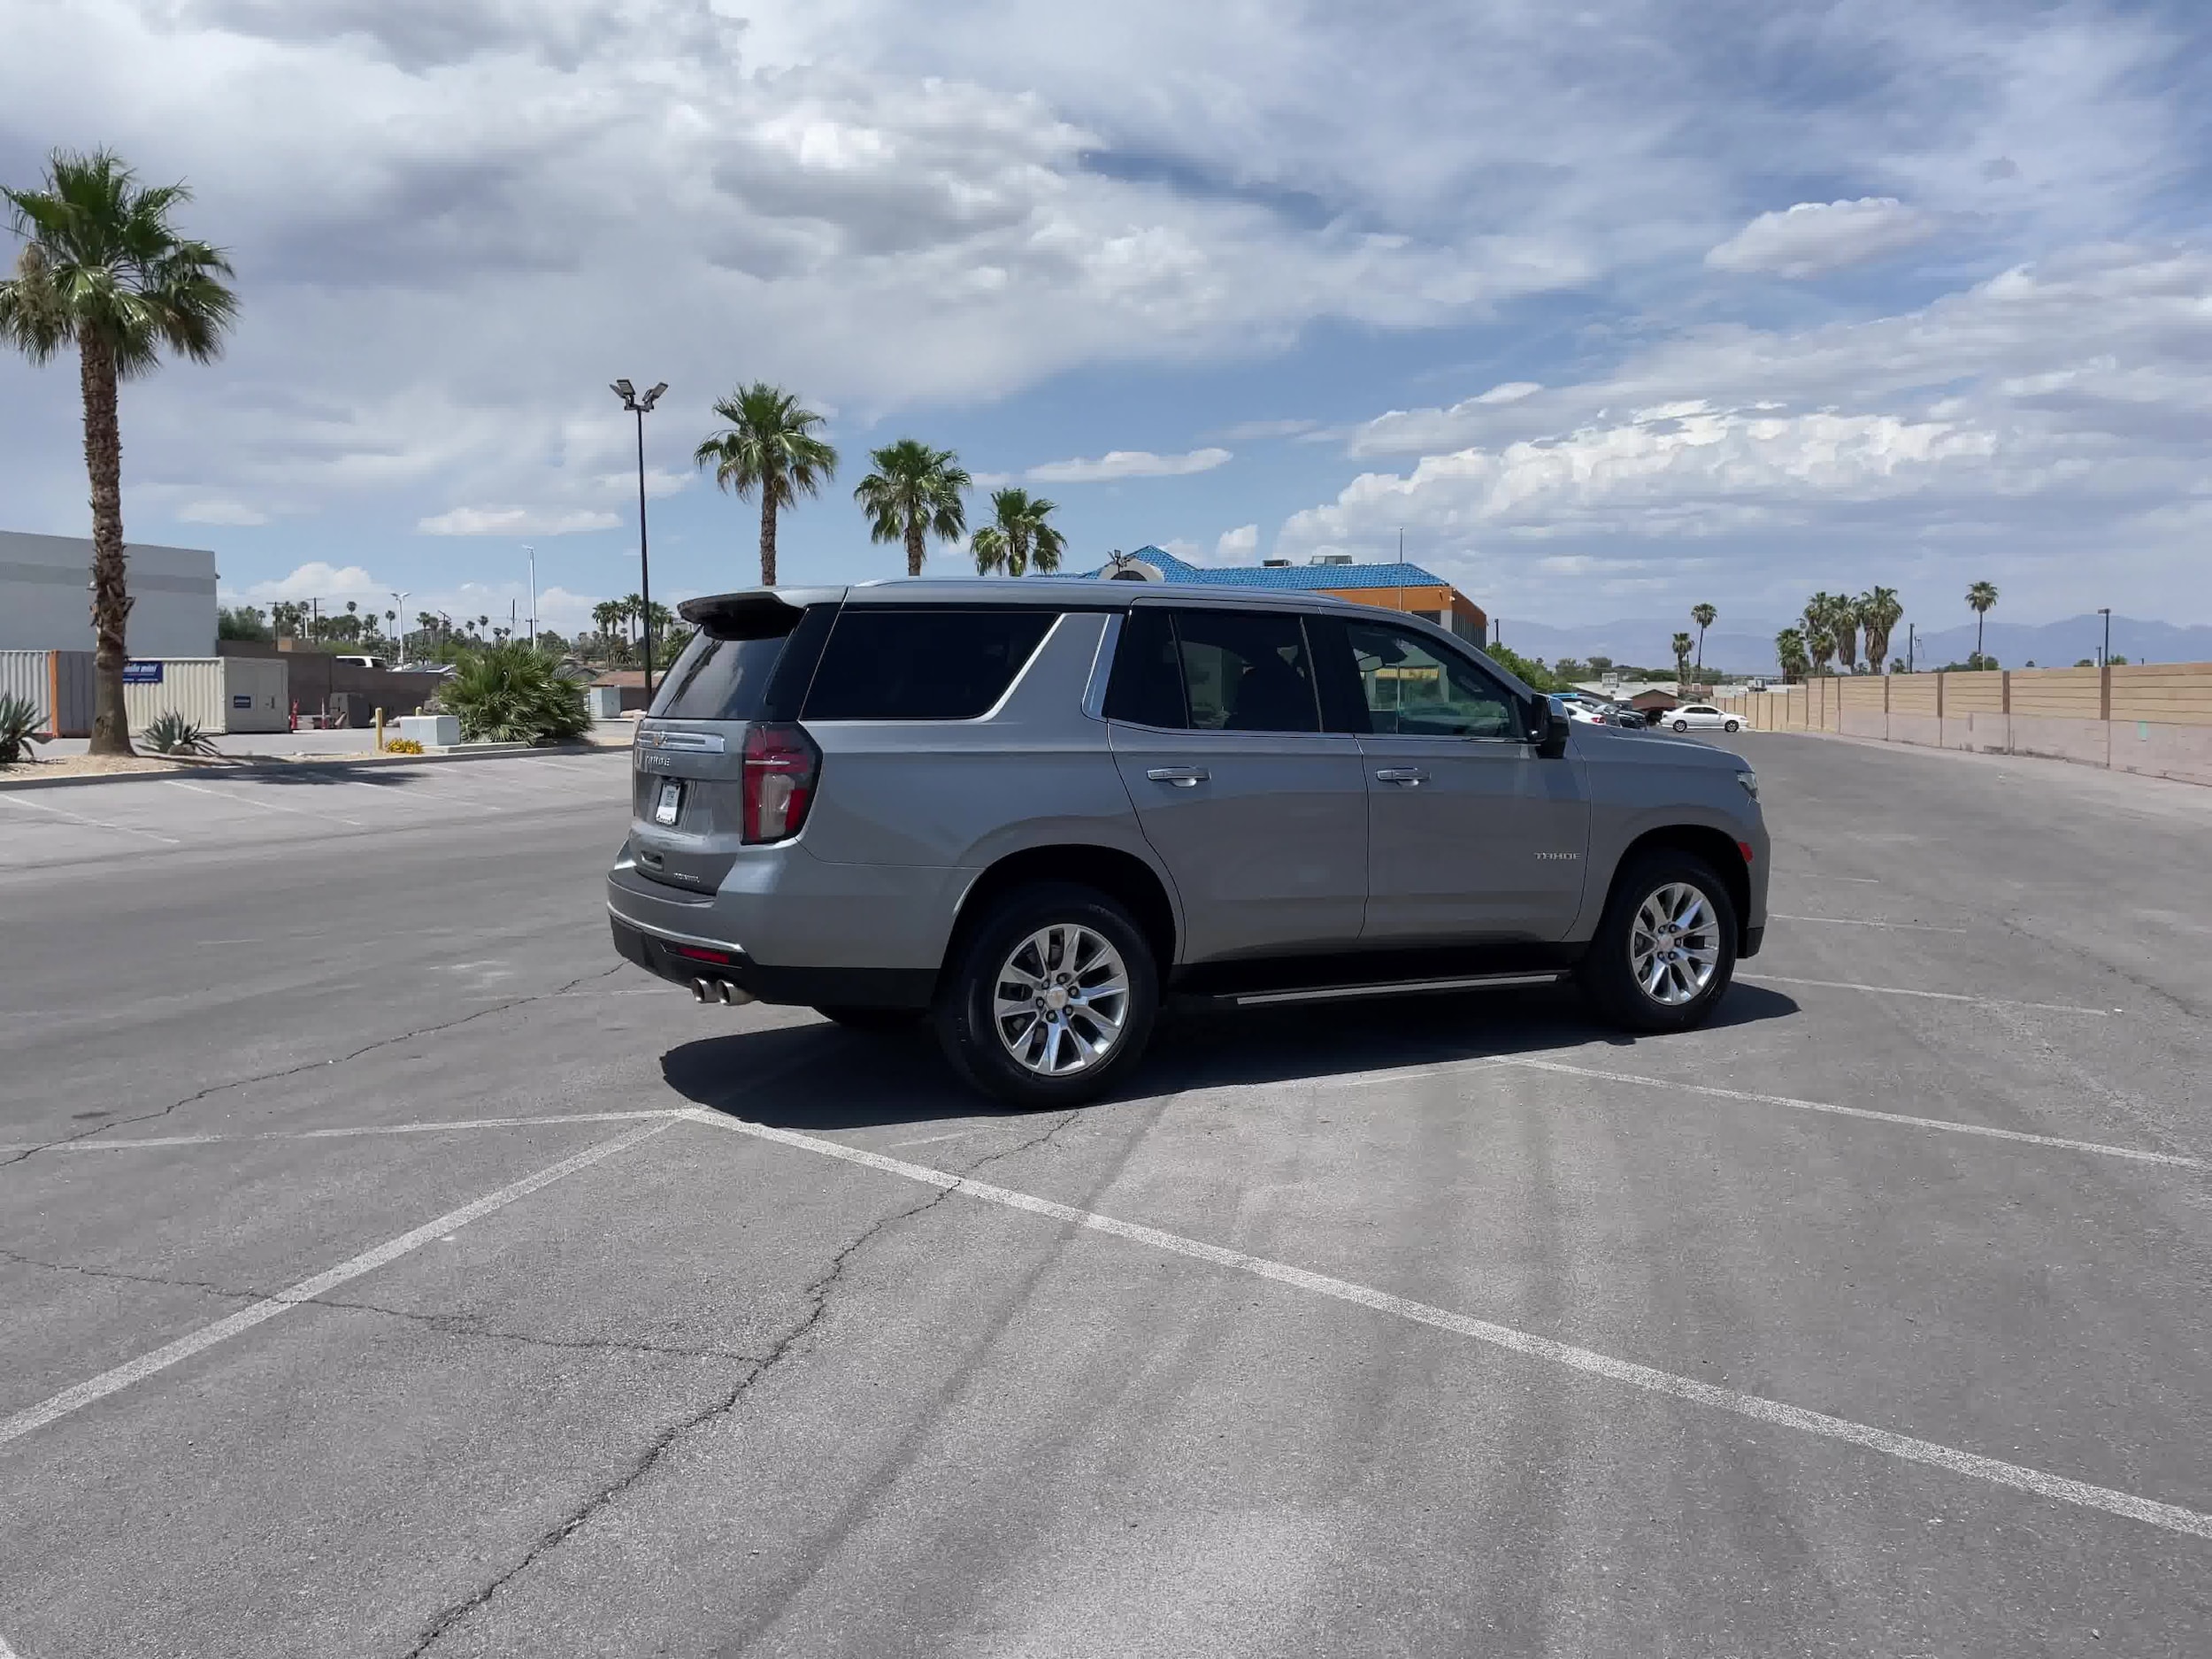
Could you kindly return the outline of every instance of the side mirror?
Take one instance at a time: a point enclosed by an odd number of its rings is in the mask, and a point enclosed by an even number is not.
[[[1530,738],[1540,758],[1550,759],[1562,757],[1565,752],[1569,733],[1569,721],[1557,711],[1548,698],[1540,694],[1533,701]]]

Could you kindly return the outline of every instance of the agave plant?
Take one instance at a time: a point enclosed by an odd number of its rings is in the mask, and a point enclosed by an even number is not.
[[[152,752],[168,756],[211,757],[219,752],[211,736],[177,711],[168,711],[156,717],[141,734],[141,739]]]
[[[27,758],[41,723],[37,710],[26,699],[12,694],[0,698],[0,765],[13,765]]]
[[[437,694],[441,710],[456,715],[464,741],[535,743],[580,737],[590,727],[582,686],[560,675],[550,658],[523,645],[510,643],[472,652]]]

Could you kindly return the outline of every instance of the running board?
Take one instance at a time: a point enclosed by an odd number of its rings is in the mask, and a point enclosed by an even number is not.
[[[1545,970],[1530,972],[1495,973],[1218,994],[1199,999],[1235,1007],[1247,1007],[1488,988],[1554,984],[1568,977],[1568,970]]]

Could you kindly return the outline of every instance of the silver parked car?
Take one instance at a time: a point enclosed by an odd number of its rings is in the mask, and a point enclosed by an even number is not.
[[[1740,757],[1706,744],[1575,723],[1459,638],[1425,621],[1312,595],[1035,579],[744,592],[684,603],[698,630],[638,726],[632,833],[607,880],[614,942],[625,957],[711,1002],[803,1003],[855,1027],[931,1020],[953,1065],[971,1083],[1009,1102],[1043,1106],[1090,1099],[1139,1063],[1164,996],[1219,1008],[1577,979],[1608,1018],[1635,1031],[1679,1030],[1707,1018],[1764,929],[1769,846],[1754,776]]]

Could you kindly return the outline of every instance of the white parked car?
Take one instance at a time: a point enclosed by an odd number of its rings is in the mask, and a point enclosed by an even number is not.
[[[1717,728],[1732,733],[1741,728],[1741,718],[1709,704],[1697,703],[1682,705],[1656,718],[1656,721],[1678,733],[1697,729]]]

